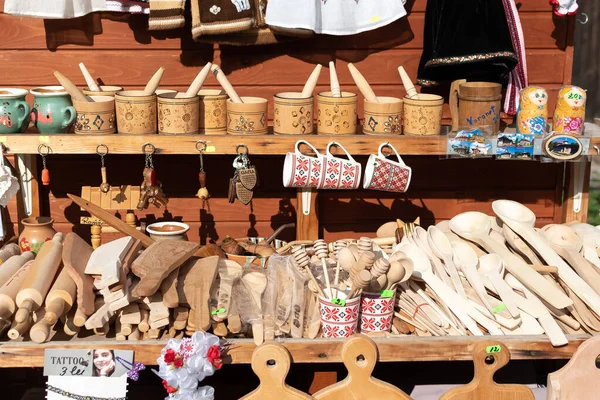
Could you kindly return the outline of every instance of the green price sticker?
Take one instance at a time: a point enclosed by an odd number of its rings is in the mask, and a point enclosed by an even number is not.
[[[345,306],[346,304],[345,300],[337,298],[334,298],[331,300],[332,304],[333,304],[341,306]]]
[[[211,311],[211,315],[213,315],[222,314],[226,312],[226,309],[225,308],[221,308],[216,310]]]
[[[381,297],[384,298],[390,298],[394,296],[394,291],[392,290],[382,290],[380,294]]]
[[[495,353],[499,353],[501,350],[501,346],[499,345],[494,345],[490,346],[487,346],[486,349],[486,353],[491,354]]]
[[[493,313],[497,313],[505,309],[506,309],[506,305],[503,303],[493,308],[492,311]]]

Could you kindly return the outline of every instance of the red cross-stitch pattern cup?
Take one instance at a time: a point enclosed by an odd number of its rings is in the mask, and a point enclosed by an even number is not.
[[[399,192],[403,193],[407,191],[410,184],[412,172],[411,168],[405,164],[394,147],[389,143],[382,143],[379,147],[377,156],[376,154],[370,155],[365,169],[363,187],[365,189],[393,192]],[[394,161],[386,157],[382,152],[383,147],[388,147],[394,151],[398,161]]]
[[[355,333],[358,323],[360,297],[347,300],[345,306],[333,305],[330,300],[319,296],[319,303],[322,329],[324,338],[345,338],[349,337]]]
[[[318,152],[308,141],[300,140],[295,143],[295,151],[287,153],[285,158],[283,172],[283,183],[284,187],[294,187],[317,188],[321,182],[323,176],[325,163],[325,157]],[[316,156],[309,156],[302,153],[298,148],[303,143],[307,145],[315,152]]]
[[[394,296],[385,298],[379,293],[363,293],[361,299],[360,314],[360,332],[389,332],[391,328],[394,309],[394,303],[396,291],[394,290]]]
[[[318,188],[321,189],[358,189],[360,185],[361,167],[360,163],[356,162],[353,158],[343,146],[336,142],[330,142],[327,147],[325,161],[325,172]],[[330,151],[332,146],[336,146],[342,149],[348,158],[346,159],[334,156]]]

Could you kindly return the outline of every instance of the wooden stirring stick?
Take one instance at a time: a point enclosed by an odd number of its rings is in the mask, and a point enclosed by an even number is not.
[[[197,95],[201,88],[209,73],[211,69],[212,63],[208,62],[202,70],[198,74],[185,93],[179,93],[174,97],[177,98],[192,97]]]
[[[405,89],[409,98],[414,99],[420,99],[419,95],[416,90],[411,80],[406,72],[402,66],[398,67],[398,69],[399,73]]]
[[[316,86],[319,77],[321,72],[322,66],[321,64],[318,64],[314,69],[313,71],[306,82],[301,94],[302,99],[303,98],[307,98],[311,96]]]
[[[348,63],[348,69],[349,69],[354,81],[366,100],[370,102],[377,103],[378,99],[367,81],[364,77],[352,63]]]
[[[232,102],[237,103],[243,103],[243,102],[236,92],[224,73],[222,71],[218,65],[214,64],[211,66],[211,70],[219,82],[230,98]]]
[[[314,242],[313,247],[315,251],[315,255],[321,260],[323,270],[324,278],[327,288],[330,300],[332,297],[332,293],[331,288],[327,266],[327,261],[326,261],[328,254],[328,250],[327,245],[323,239],[319,239]]]
[[[87,69],[84,63],[79,63],[79,67],[82,73],[90,91],[98,92],[100,89],[98,85],[95,82],[93,78]]]
[[[160,67],[151,78],[148,82],[144,89],[144,94],[148,96],[153,95],[158,88],[162,79],[165,69],[166,68]]]
[[[330,84],[331,92],[333,97],[342,97],[341,95],[341,91],[336,71],[335,64],[333,61],[329,61],[330,77]]]
[[[67,92],[69,93],[72,99],[77,101],[84,102],[93,102],[93,100],[85,95],[67,78],[59,72],[55,70],[54,75]]]

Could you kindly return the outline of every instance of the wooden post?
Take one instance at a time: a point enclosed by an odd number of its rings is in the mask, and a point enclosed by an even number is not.
[[[297,212],[296,235],[296,240],[315,240],[319,238],[319,223],[316,208],[316,203],[317,195],[316,190],[311,190],[310,195],[311,200],[309,215],[304,215],[303,210],[302,189],[297,189]]]
[[[589,197],[589,191],[591,167],[591,162],[584,159],[579,161],[571,162],[567,163],[566,168],[565,199],[563,203],[563,209],[562,222],[570,222],[574,221],[585,222],[587,221]],[[576,172],[577,168],[582,168],[583,182],[581,197],[581,207],[579,212],[575,212],[574,207],[576,193],[575,192],[578,178]],[[579,163],[583,163],[585,164],[578,167]]]

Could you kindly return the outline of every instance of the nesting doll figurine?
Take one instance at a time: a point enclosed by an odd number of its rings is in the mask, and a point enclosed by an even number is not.
[[[519,106],[517,114],[517,133],[528,134],[543,134],[546,128],[548,113],[547,107],[548,97],[546,90],[544,88],[535,86],[529,86],[522,90],[521,89]]]
[[[553,127],[553,131],[560,133],[567,134],[582,135],[585,116],[586,93],[582,88],[575,86],[565,86],[560,89],[558,96],[556,108],[554,114]]]

